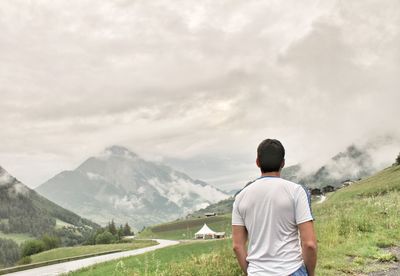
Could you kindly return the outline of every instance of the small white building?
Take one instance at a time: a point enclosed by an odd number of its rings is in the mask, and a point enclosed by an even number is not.
[[[225,236],[225,232],[216,232],[210,229],[207,225],[208,224],[204,224],[202,228],[196,233],[195,234],[195,239],[215,239],[224,238]]]

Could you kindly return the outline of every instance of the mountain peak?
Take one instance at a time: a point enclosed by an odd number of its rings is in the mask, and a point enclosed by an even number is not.
[[[117,145],[112,145],[114,146],[107,147],[104,152],[104,155],[108,156],[112,156],[129,157],[137,157],[137,155],[125,147]]]
[[[4,169],[0,166],[0,186],[3,185],[9,184],[10,183],[14,181],[14,178]]]

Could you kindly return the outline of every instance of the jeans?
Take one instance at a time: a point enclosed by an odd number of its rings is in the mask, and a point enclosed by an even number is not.
[[[291,276],[308,276],[307,270],[305,266],[306,265],[302,265],[299,269],[290,275]]]

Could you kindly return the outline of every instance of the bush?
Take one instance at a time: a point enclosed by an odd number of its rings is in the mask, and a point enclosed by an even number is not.
[[[19,265],[24,265],[29,264],[33,261],[32,260],[30,256],[26,256],[22,258],[16,263]]]
[[[22,248],[21,253],[22,257],[29,256],[45,251],[46,247],[45,243],[41,240],[30,240],[28,241],[27,241],[22,244]]]
[[[60,238],[54,236],[44,235],[41,240],[43,241],[45,246],[45,250],[48,250],[59,247],[61,242],[60,239]]]
[[[95,241],[96,239],[96,244],[107,244],[114,243],[116,240],[115,236],[108,231],[106,231],[97,235]]]

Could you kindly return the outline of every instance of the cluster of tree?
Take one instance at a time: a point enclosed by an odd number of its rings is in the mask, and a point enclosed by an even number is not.
[[[14,265],[20,258],[20,249],[17,243],[16,243],[12,240],[8,239],[4,239],[0,238],[0,268]]]
[[[54,227],[56,223],[55,219],[50,216],[43,210],[34,205],[31,198],[21,193],[19,194],[10,194],[11,187],[5,185],[0,187],[0,218],[2,221],[0,224],[0,231],[7,233],[29,233],[39,238],[44,233],[51,231]]]
[[[24,257],[30,256],[44,251],[59,247],[61,243],[61,242],[60,238],[56,236],[44,235],[43,237],[39,239],[29,240],[25,242],[21,245],[21,256]]]
[[[108,244],[121,242],[123,237],[126,236],[130,236],[134,235],[134,233],[128,223],[125,223],[125,225],[121,225],[118,227],[116,226],[114,221],[112,219],[112,221],[108,223],[106,227],[103,227],[98,229],[90,236],[86,242],[86,244],[94,245],[95,244]]]
[[[0,231],[7,233],[28,233],[36,237],[40,237],[47,233],[54,234],[56,223],[56,219],[60,220],[73,225],[79,228],[86,227],[95,229],[101,226],[81,217],[72,212],[61,207],[41,196],[34,191],[24,186],[15,180],[0,186]],[[18,190],[17,187],[22,187],[25,189]]]
[[[68,247],[86,243],[86,242],[90,237],[92,234],[94,230],[92,228],[86,227],[65,226],[61,228],[54,231],[53,233],[60,238],[62,246],[66,246]]]

